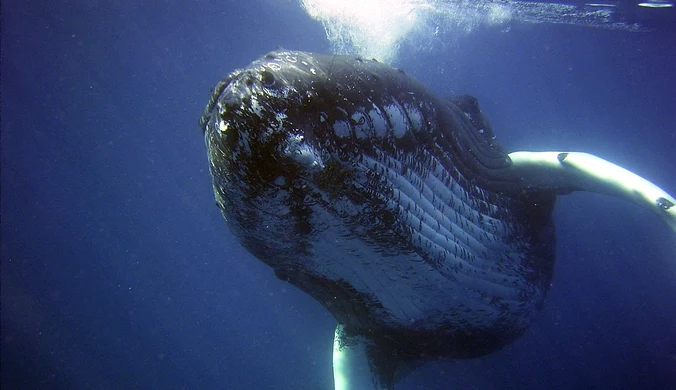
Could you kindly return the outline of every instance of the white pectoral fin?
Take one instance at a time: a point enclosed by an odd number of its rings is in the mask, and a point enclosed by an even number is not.
[[[516,172],[522,179],[525,187],[557,190],[562,192],[568,190],[580,190],[601,193],[629,200],[649,209],[658,215],[676,232],[676,199],[658,186],[628,170],[601,158],[590,154],[578,152],[514,152],[509,154]]]
[[[369,354],[373,344],[369,339],[358,335],[352,336],[347,333],[343,325],[339,324],[336,328],[335,332],[333,352],[333,362],[334,382],[335,390],[382,390],[391,388],[382,382],[382,374],[371,360]]]

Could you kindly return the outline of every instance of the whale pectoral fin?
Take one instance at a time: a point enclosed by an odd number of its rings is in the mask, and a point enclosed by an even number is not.
[[[379,390],[394,389],[395,373],[397,369],[397,360],[396,355],[378,345],[372,338],[359,334],[351,334],[344,325],[338,324],[335,331],[333,353],[333,366],[335,390]]]
[[[514,152],[509,154],[516,174],[522,181],[523,187],[527,189],[548,189],[563,194],[578,190],[601,193],[628,200],[648,209],[659,216],[676,232],[676,199],[654,184],[632,172],[608,161],[590,154],[578,152]]]

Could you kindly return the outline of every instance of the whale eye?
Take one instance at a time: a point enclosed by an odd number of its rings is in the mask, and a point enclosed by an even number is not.
[[[271,87],[275,85],[275,78],[272,72],[268,71],[269,70],[264,70],[261,74],[261,80],[262,84],[266,87]]]

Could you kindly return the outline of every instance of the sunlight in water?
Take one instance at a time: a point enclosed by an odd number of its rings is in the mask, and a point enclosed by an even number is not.
[[[407,41],[417,46],[427,46],[442,33],[465,33],[473,30],[478,24],[501,24],[511,19],[511,12],[507,2],[502,1],[460,0],[456,1],[420,0],[301,0],[302,6],[312,18],[322,23],[325,29],[327,38],[337,53],[356,53],[368,58],[374,58],[386,63],[393,62],[402,42]]]
[[[584,5],[575,5],[546,2],[511,0],[300,0],[303,8],[314,19],[322,23],[334,51],[343,54],[357,54],[387,63],[394,62],[401,45],[406,43],[417,49],[432,47],[464,35],[480,26],[504,26],[505,31],[509,30],[509,22],[566,24],[638,31],[642,28],[635,24],[630,24],[614,18],[616,4],[589,3]],[[652,1],[646,3],[663,5],[668,2]]]
[[[392,61],[401,42],[407,35],[419,28],[422,20],[422,15],[429,7],[426,1],[386,0],[302,0],[303,7],[313,19],[320,21],[324,26],[328,40],[333,44],[336,51],[345,53],[354,51],[366,57],[375,58],[383,62],[388,62]]]

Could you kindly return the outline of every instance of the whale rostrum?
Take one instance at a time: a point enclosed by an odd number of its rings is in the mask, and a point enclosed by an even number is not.
[[[334,381],[336,389],[391,389],[408,367],[429,358],[471,358],[494,352],[518,338],[532,323],[548,292],[555,262],[555,241],[552,213],[556,197],[577,190],[599,192],[627,199],[652,210],[676,230],[676,200],[652,183],[603,159],[580,152],[506,152],[499,144],[476,99],[468,96],[441,99],[399,69],[360,57],[277,50],[222,79],[215,88],[200,122],[204,133],[216,201],[233,235],[248,251],[274,269],[276,275],[311,295],[333,315],[338,323],[334,337]]]

